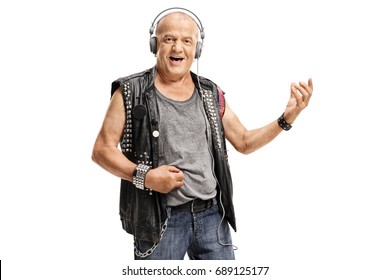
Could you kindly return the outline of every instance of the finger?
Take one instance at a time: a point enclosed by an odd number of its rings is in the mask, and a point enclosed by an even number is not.
[[[175,174],[175,177],[177,181],[184,181],[185,175],[184,177],[184,173],[180,171],[179,173]]]
[[[301,108],[303,103],[302,99],[302,95],[299,93],[295,87],[292,87],[291,90],[291,97],[289,101],[289,104],[294,104],[295,101],[295,105],[292,106],[296,107]],[[292,101],[293,99],[294,101],[294,102]]]
[[[297,84],[293,83],[291,85],[291,95],[297,100],[297,104],[298,103],[302,102],[302,94],[300,94],[299,90],[299,86]]]
[[[184,184],[184,179],[182,180],[177,180],[174,185],[177,189],[177,187],[182,187]]]
[[[304,82],[299,82],[299,85],[302,87],[311,95],[312,91],[312,87],[310,85],[310,79],[308,84],[302,83]]]
[[[309,78],[308,83],[308,84],[312,91],[313,91],[313,83],[312,78]]]
[[[301,85],[296,85],[294,86],[297,91],[299,91],[299,92],[301,96],[301,101],[303,102],[299,105],[302,105],[302,103],[305,103],[307,104],[309,100],[311,95],[310,94],[306,89],[306,88],[302,85],[307,85],[301,82],[300,83]],[[310,91],[311,91],[311,89],[307,89]]]
[[[300,86],[299,90],[302,95],[302,99],[307,105],[309,101],[311,96],[312,89],[306,84],[302,82],[300,82]]]
[[[174,166],[169,166],[168,170],[171,172],[177,173],[181,172],[181,170]]]

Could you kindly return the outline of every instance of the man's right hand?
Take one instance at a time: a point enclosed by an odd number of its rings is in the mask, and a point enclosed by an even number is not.
[[[182,171],[174,166],[163,165],[158,167],[147,172],[145,179],[145,187],[161,193],[168,193],[174,189],[183,186],[184,182],[184,175]]]

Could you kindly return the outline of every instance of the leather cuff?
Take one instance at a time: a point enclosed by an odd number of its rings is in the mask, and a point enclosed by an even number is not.
[[[292,125],[289,124],[284,118],[284,112],[278,119],[278,123],[281,128],[286,131],[290,130],[292,126]]]

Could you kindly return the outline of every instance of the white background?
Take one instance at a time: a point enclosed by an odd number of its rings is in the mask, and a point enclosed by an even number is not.
[[[289,96],[290,83],[313,78],[314,92],[310,105],[301,115],[290,132],[284,132],[268,146],[246,157],[231,148],[229,154],[235,189],[234,197],[239,232],[232,234],[238,248],[235,265],[271,266],[267,279],[389,279],[390,244],[389,215],[389,122],[388,105],[390,64],[389,11],[384,1],[286,1],[204,1],[124,1],[1,1],[0,10],[1,50],[0,54],[1,86],[0,118],[1,126],[0,255],[4,279],[125,279],[120,270],[128,265],[133,266],[132,237],[122,230],[118,214],[119,200],[119,180],[92,162],[89,156],[109,102],[111,82],[116,78],[144,70],[154,65],[155,58],[149,51],[149,28],[154,17],[165,8],[179,6],[191,9],[202,20],[206,35],[202,56],[199,61],[199,74],[217,82],[226,93],[227,101],[248,129],[262,126],[276,119],[283,111]]]

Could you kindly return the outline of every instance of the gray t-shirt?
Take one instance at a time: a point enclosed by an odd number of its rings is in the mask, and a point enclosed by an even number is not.
[[[180,205],[196,198],[206,200],[215,197],[216,193],[216,180],[214,175],[213,160],[211,152],[211,136],[210,127],[205,114],[201,99],[196,88],[191,98],[185,101],[175,101],[164,96],[155,89],[157,95],[157,99],[160,117],[159,124],[159,164],[175,166],[184,172],[185,177],[183,186],[172,191],[167,195],[167,202],[168,206],[175,206]]]

